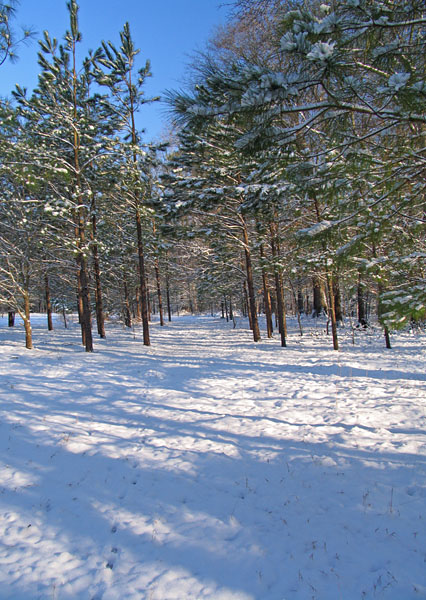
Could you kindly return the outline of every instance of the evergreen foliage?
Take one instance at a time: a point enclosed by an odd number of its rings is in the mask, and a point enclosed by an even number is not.
[[[68,1],[69,27],[61,43],[45,31],[40,42],[38,86],[31,94],[17,85],[12,102],[0,102],[0,174],[2,186],[0,213],[0,299],[3,309],[20,312],[28,326],[26,345],[30,346],[29,307],[41,295],[57,309],[74,310],[77,296],[84,347],[92,351],[92,312],[96,314],[98,334],[105,338],[105,314],[121,314],[126,326],[141,317],[145,344],[150,345],[149,324],[151,310],[157,305],[162,326],[166,298],[170,320],[172,303],[188,310],[240,310],[249,317],[254,341],[260,340],[258,312],[265,311],[268,337],[272,336],[274,313],[283,347],[287,345],[286,314],[289,304],[298,315],[328,313],[335,350],[338,346],[338,328],[345,316],[357,312],[358,325],[367,327],[370,316],[376,313],[390,346],[390,331],[426,320],[425,156],[426,56],[424,3],[419,0],[338,0],[332,3],[261,0],[236,0],[230,25],[221,29],[192,65],[193,83],[184,91],[165,93],[177,131],[167,158],[158,145],[145,143],[135,117],[147,102],[158,100],[144,96],[145,80],[151,76],[149,60],[139,69],[138,54],[127,22],[121,31],[119,46],[105,40],[83,60],[79,60],[78,3]],[[15,43],[10,26],[15,4],[0,2],[0,64],[13,54]]]

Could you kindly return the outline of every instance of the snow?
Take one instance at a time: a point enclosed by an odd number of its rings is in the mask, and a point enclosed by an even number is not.
[[[35,351],[25,350],[23,327],[8,328],[4,317],[0,324],[0,598],[19,600],[47,599],[136,600],[292,600],[413,599],[426,598],[425,464],[426,336],[420,333],[399,333],[393,340],[394,350],[385,350],[382,335],[373,329],[357,332],[354,346],[348,329],[341,331],[342,352],[334,352],[320,322],[305,318],[303,338],[290,319],[289,348],[281,348],[277,338],[254,344],[244,321],[238,318],[236,328],[219,318],[183,316],[162,328],[155,322],[151,328],[152,347],[144,348],[140,328],[127,330],[109,323],[107,340],[97,340],[95,354],[83,353],[76,323],[66,330],[57,316],[54,333],[45,331],[45,317],[33,317]]]
[[[394,74],[389,77],[388,82],[388,86],[398,92],[401,88],[405,87],[408,82],[410,78],[410,73],[399,72]]]
[[[311,60],[316,60],[323,61],[327,60],[333,55],[335,43],[328,41],[330,42],[316,42],[312,47],[311,51],[307,54],[307,58]]]

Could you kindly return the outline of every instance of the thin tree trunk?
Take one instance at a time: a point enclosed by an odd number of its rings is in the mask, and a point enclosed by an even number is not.
[[[151,296],[149,290],[149,284],[148,275],[146,272],[146,280],[147,300],[148,320],[150,323],[151,319],[153,310],[152,307]],[[155,302],[154,304],[154,315],[155,313]]]
[[[92,206],[92,241],[93,239],[92,251],[95,281],[95,302],[96,310],[97,330],[100,338],[106,338],[105,327],[105,321],[103,307],[103,299],[100,274],[100,269],[97,239],[97,229],[96,208],[94,202],[94,197],[93,195]]]
[[[189,309],[192,315],[198,310],[197,300],[193,293],[193,286],[188,278],[186,282],[187,286],[188,298]]]
[[[89,279],[86,258],[84,254],[85,238],[85,217],[86,215],[81,191],[82,187],[79,153],[81,141],[78,128],[77,93],[76,47],[76,42],[78,37],[75,31],[72,48],[73,64],[73,97],[74,135],[73,144],[74,156],[75,182],[75,189],[77,196],[77,229],[76,233],[78,250],[77,259],[77,263],[79,270],[79,288],[81,303],[79,301],[79,306],[81,309],[81,319],[82,339],[85,346],[86,352],[93,352],[93,344],[91,326],[91,316],[89,292]]]
[[[319,317],[325,310],[323,287],[319,277],[315,276],[313,279],[313,304],[312,317]]]
[[[303,330],[301,320],[301,313],[303,310],[303,297],[301,293],[300,289],[298,289],[297,296],[296,295],[295,289],[291,280],[290,279],[290,284],[292,289],[295,306],[296,313],[298,322],[300,336],[303,336]],[[302,300],[302,302],[299,301]]]
[[[9,311],[8,314],[8,327],[14,327],[15,323],[15,312],[13,311]]]
[[[391,349],[392,348],[390,338],[390,334],[389,329],[385,324],[384,328],[384,332],[386,348],[389,349]]]
[[[333,292],[335,312],[336,323],[343,323],[343,314],[341,294],[340,289],[339,280],[337,276],[333,278]]]
[[[32,336],[32,331],[30,318],[30,314],[29,297],[28,292],[24,292],[24,303],[25,309],[24,307],[25,313],[24,322],[26,346],[27,349],[33,349]]]
[[[136,313],[136,318],[139,320],[137,321],[141,321],[142,317],[141,307],[140,298],[140,286],[137,286],[135,292]]]
[[[134,191],[135,210],[135,216],[137,235],[137,240],[140,286],[140,296],[142,316],[143,336],[143,344],[150,347],[149,322],[148,291],[146,281],[146,275],[143,242],[142,227],[140,209],[140,199],[136,190]],[[129,105],[131,134],[131,141],[134,148],[136,148],[138,140],[137,139],[135,117],[135,104],[134,87],[132,81],[132,71],[129,70],[126,82],[128,88],[130,104]],[[136,150],[133,150],[133,163],[136,168],[138,160]]]
[[[298,288],[297,295],[297,306],[298,314],[300,315],[305,312],[304,309],[304,301],[303,294],[300,288]]]
[[[32,336],[32,332],[30,316],[30,305],[29,286],[30,280],[28,270],[25,274],[24,284],[24,288],[22,292],[24,303],[24,310],[23,315],[21,312],[21,317],[23,318],[25,331],[25,345],[27,349],[33,349]]]
[[[146,277],[144,257],[143,247],[142,230],[141,218],[139,209],[136,206],[135,215],[137,234],[137,241],[139,265],[140,287],[140,297],[142,313],[143,337],[143,344],[150,347],[149,323],[148,304],[147,292]]]
[[[384,287],[382,283],[378,283],[378,316],[380,321],[382,316],[383,312],[382,297],[384,291]],[[382,322],[384,332],[385,342],[386,349],[390,349],[392,348],[390,338],[390,332],[388,326],[384,323]]]
[[[124,322],[125,326],[130,328],[132,326],[130,310],[130,304],[129,300],[128,287],[127,282],[126,275],[124,272],[123,277],[123,281],[124,303]]]
[[[82,303],[81,286],[80,279],[79,270],[78,267],[76,272],[77,282],[77,304],[78,322],[81,327],[83,316],[82,318],[83,308]],[[84,337],[84,331],[82,331],[83,337]],[[84,339],[83,340],[83,346],[84,344]]]
[[[67,329],[68,327],[67,321],[66,314],[65,306],[63,306],[62,311],[64,322],[64,328]]]
[[[50,293],[49,280],[48,275],[49,274],[45,273],[45,296],[46,306],[47,318],[48,330],[51,331],[53,330],[52,309]]]
[[[249,326],[250,330],[253,330],[252,319],[251,313],[249,309],[249,301],[247,287],[247,282],[248,281],[244,280],[243,287],[244,301],[243,314],[244,316],[248,316],[249,322]]]
[[[167,274],[166,276],[166,294],[167,306],[168,316],[168,320],[170,323],[172,319],[171,316],[171,309],[170,296],[169,279]]]
[[[87,262],[82,252],[81,251],[77,259],[80,268],[79,272],[79,276],[81,295],[82,312],[81,319],[82,338],[86,352],[93,352],[93,344],[91,322],[91,316],[88,275],[87,266]]]
[[[334,350],[339,350],[336,315],[335,304],[334,288],[333,283],[334,283],[332,275],[326,270],[326,277],[328,293],[329,303],[329,310],[332,328],[332,332],[333,346]]]
[[[160,326],[164,326],[165,325],[163,315],[163,308],[161,288],[160,279],[159,265],[159,261],[157,257],[156,256],[154,264],[156,281],[157,291],[158,302],[159,308]]]
[[[282,278],[275,263],[274,265],[274,274],[276,294],[278,325],[281,338],[281,346],[286,348],[286,327],[285,310]],[[270,224],[271,240],[271,250],[273,259],[278,258],[277,246],[276,241],[277,233],[273,224]]]
[[[368,326],[367,306],[366,297],[366,288],[362,276],[361,272],[358,273],[357,298],[358,320],[358,324],[364,328]]]
[[[332,331],[333,347],[335,351],[339,350],[338,337],[337,333],[336,310],[335,302],[334,285],[333,277],[326,265],[325,271],[326,277],[326,283],[328,296],[329,310],[329,318],[331,319]],[[316,195],[314,201],[317,219],[319,223],[321,219],[319,204]],[[325,252],[327,248],[325,242],[323,244],[323,251]]]
[[[243,235],[245,258],[246,264],[247,282],[249,306],[249,312],[251,315],[251,319],[254,343],[261,340],[256,308],[255,294],[254,290],[253,273],[251,257],[249,246],[248,234],[246,226],[243,220]]]
[[[266,320],[267,332],[267,337],[272,339],[273,335],[272,309],[271,302],[271,295],[270,295],[268,278],[265,265],[263,263],[263,259],[265,258],[263,244],[260,244],[260,256],[262,260],[262,277],[263,287],[264,303]]]
[[[385,288],[382,282],[378,282],[378,300],[377,311],[379,320],[382,324],[384,329],[385,344],[387,349],[391,349],[390,333],[387,324],[383,323],[381,318],[383,314],[383,309],[382,298]],[[374,242],[373,244],[373,254],[374,258],[377,258],[377,252]]]
[[[86,352],[93,352],[93,344],[91,324],[91,315],[89,289],[89,282],[87,266],[87,262],[82,250],[85,241],[84,230],[84,218],[83,209],[81,206],[78,212],[78,224],[76,228],[77,238],[77,245],[79,249],[76,259],[77,265],[78,310],[79,322],[81,327],[82,343],[85,348]]]

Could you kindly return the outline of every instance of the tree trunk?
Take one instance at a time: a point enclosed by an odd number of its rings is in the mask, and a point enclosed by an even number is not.
[[[281,338],[281,346],[286,348],[286,334],[287,330],[286,326],[285,309],[283,287],[282,277],[274,260],[274,274],[276,294],[278,324],[278,326]],[[278,258],[277,239],[277,231],[273,224],[270,224],[271,240],[271,250],[273,259]]]
[[[82,252],[80,252],[77,259],[79,266],[79,277],[82,309],[81,320],[82,339],[86,352],[93,352],[92,326],[91,319],[90,299],[89,292],[89,282],[86,258]]]
[[[86,212],[81,191],[83,188],[81,178],[80,159],[79,152],[80,154],[81,143],[78,126],[77,93],[76,47],[77,37],[76,31],[72,47],[73,67],[73,82],[72,86],[73,98],[73,105],[74,129],[73,138],[74,166],[75,178],[74,185],[77,203],[76,216],[76,239],[78,250],[77,258],[76,258],[79,271],[78,277],[79,283],[79,309],[81,321],[82,339],[85,346],[86,352],[93,352],[93,344],[91,326],[91,316],[89,290],[89,279],[86,258],[84,254],[85,248],[85,230]]]
[[[303,330],[301,320],[301,312],[303,312],[303,297],[299,288],[296,297],[296,294],[294,286],[291,280],[290,279],[290,284],[292,289],[295,308],[296,313],[298,322],[300,336],[303,336]],[[300,300],[301,298],[302,302],[300,304]]]
[[[234,315],[233,310],[232,299],[230,296],[229,301],[229,316],[230,320],[234,321]]]
[[[92,201],[92,241],[93,239],[92,251],[95,281],[95,302],[96,310],[97,330],[100,338],[106,338],[105,327],[105,321],[103,307],[103,300],[101,283],[98,245],[96,242],[97,236],[97,224],[94,199]]]
[[[335,308],[334,283],[332,275],[327,272],[326,275],[329,303],[329,310],[332,328],[332,332],[333,346],[334,350],[339,350],[337,330],[336,313]]]
[[[333,292],[335,312],[336,323],[343,323],[343,317],[342,302],[340,289],[339,280],[337,276],[333,278]]]
[[[245,257],[247,278],[248,297],[249,305],[249,312],[251,316],[251,320],[254,342],[260,341],[261,339],[257,315],[253,277],[253,271],[247,230],[245,223],[243,221],[243,237]]]
[[[300,288],[298,288],[297,295],[297,308],[299,315],[303,314],[304,312],[304,301],[303,294]]]
[[[388,328],[385,324],[384,328],[384,332],[386,348],[389,349],[391,349],[392,348],[390,340],[390,333]]]
[[[249,309],[249,303],[247,287],[247,282],[248,281],[244,280],[243,285],[243,295],[244,299],[243,306],[243,315],[244,317],[248,317],[249,321],[249,326],[250,330],[253,330],[251,313]]]
[[[151,296],[149,292],[149,285],[148,276],[146,272],[146,280],[147,300],[148,319],[149,323],[151,321],[152,311]],[[154,305],[154,309],[155,311],[155,307]]]
[[[62,311],[64,322],[64,328],[67,329],[68,327],[67,321],[66,314],[65,306],[64,305]]]
[[[359,325],[365,328],[368,326],[367,306],[366,295],[366,288],[360,271],[358,275],[357,296],[358,320]]]
[[[325,307],[323,287],[319,277],[314,276],[313,281],[313,304],[312,317],[318,317],[325,311]]]
[[[24,312],[20,314],[23,319],[25,331],[25,345],[27,349],[33,349],[32,336],[32,332],[30,316],[30,305],[29,286],[30,280],[28,270],[25,274],[24,283],[24,288],[22,292],[24,303]]]
[[[384,286],[381,282],[378,285],[378,307],[377,309],[379,321],[381,321],[383,326],[384,331],[385,343],[386,349],[392,349],[390,338],[390,332],[388,326],[384,323],[383,323],[381,318],[383,313],[382,297],[384,290]]]
[[[268,339],[273,337],[272,309],[271,302],[271,295],[270,295],[268,278],[265,265],[262,264],[262,278],[263,286],[264,304],[266,320],[267,334]],[[265,258],[263,244],[260,244],[260,256],[263,264],[263,260]]]
[[[164,326],[165,325],[163,315],[163,308],[162,297],[160,281],[159,262],[158,258],[156,258],[154,263],[157,291],[158,302],[159,308],[160,326]]]
[[[15,323],[15,312],[13,311],[9,311],[8,314],[8,327],[14,327]]]
[[[140,300],[140,286],[137,286],[135,292],[136,313],[136,315],[137,321],[141,321],[142,317],[141,305]]]
[[[143,344],[150,347],[149,323],[148,304],[145,267],[143,247],[142,230],[141,218],[139,208],[136,206],[135,215],[137,234],[137,241],[139,265],[140,287],[140,297],[142,314],[143,336]]]
[[[48,275],[49,274],[45,273],[45,296],[46,306],[47,318],[48,330],[50,331],[54,330],[53,329],[52,310],[50,292],[49,282]]]
[[[83,316],[82,318],[83,310],[82,302],[81,287],[80,278],[78,266],[77,264],[76,278],[77,276],[77,304],[78,322],[81,327]],[[84,332],[84,331],[82,331],[82,334],[84,338]],[[84,339],[83,340],[83,346],[84,344]]]
[[[378,286],[378,300],[377,311],[379,320],[383,326],[384,330],[385,343],[387,349],[391,349],[390,334],[388,326],[382,320],[383,310],[382,297],[385,290],[384,284],[379,281]],[[374,242],[373,244],[373,254],[374,258],[377,258],[377,252]]]
[[[171,316],[171,309],[170,296],[169,279],[167,274],[166,276],[166,294],[167,306],[168,316],[168,320],[170,323],[172,319]]]
[[[125,326],[130,328],[132,326],[130,310],[130,305],[129,298],[127,281],[126,276],[127,275],[123,274],[123,281],[124,303],[124,322]]]
[[[197,301],[193,293],[193,286],[190,281],[191,280],[187,279],[186,284],[187,284],[188,302],[188,308],[192,315],[198,310]]]
[[[24,294],[24,318],[25,338],[26,342],[25,344],[27,349],[33,349],[32,336],[32,331],[30,318],[30,314],[29,295],[27,291]]]

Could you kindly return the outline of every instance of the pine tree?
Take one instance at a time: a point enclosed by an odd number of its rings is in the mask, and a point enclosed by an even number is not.
[[[10,0],[7,2],[0,1],[0,67],[8,60],[14,61],[17,59],[16,48],[22,43],[29,41],[34,35],[30,28],[24,28],[18,37],[13,27],[12,22],[16,15],[16,9],[18,4],[17,0]]]
[[[19,104],[21,116],[25,126],[38,141],[37,145],[22,149],[22,161],[30,162],[37,175],[45,180],[49,190],[46,196],[45,211],[63,222],[57,243],[64,243],[64,236],[69,250],[73,252],[77,264],[78,278],[79,312],[83,344],[89,353],[93,350],[89,288],[89,254],[90,240],[89,231],[92,200],[93,165],[110,150],[108,136],[114,128],[112,118],[106,121],[102,117],[102,105],[99,97],[90,93],[90,67],[100,55],[99,50],[79,67],[77,53],[77,47],[82,38],[78,25],[78,4],[73,0],[67,3],[70,20],[70,29],[66,32],[63,46],[45,32],[40,45],[39,62],[41,69],[38,86],[31,97],[27,98],[25,91],[18,87],[14,95]]]
[[[110,111],[119,119],[121,128],[125,134],[121,148],[122,155],[126,161],[124,165],[126,172],[126,198],[133,210],[136,228],[137,246],[140,280],[140,295],[142,307],[143,341],[145,345],[150,346],[148,303],[148,295],[146,283],[145,249],[142,218],[144,196],[146,189],[144,182],[146,172],[150,167],[146,151],[140,147],[141,138],[136,126],[136,116],[138,111],[143,104],[152,100],[145,99],[143,89],[146,78],[150,76],[150,65],[148,60],[143,68],[136,70],[135,63],[139,50],[135,48],[131,35],[129,24],[126,23],[120,35],[121,43],[120,48],[116,48],[111,42],[103,43],[104,56],[98,62],[97,82],[101,85],[106,86],[110,94]]]

